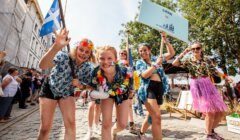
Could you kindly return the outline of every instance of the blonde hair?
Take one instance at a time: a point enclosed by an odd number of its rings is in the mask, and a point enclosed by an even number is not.
[[[120,53],[123,52],[127,53],[127,50],[126,49],[122,49],[121,48]]]
[[[72,60],[76,60],[76,58],[77,46],[73,46],[75,47],[70,47],[70,49],[69,56],[70,56]]]
[[[70,48],[69,56],[70,56],[72,60],[76,60],[76,58],[77,48],[81,46],[75,46]],[[93,54],[93,50],[91,50],[91,53],[89,58],[88,61],[95,63],[95,56]]]
[[[104,51],[111,51],[114,55],[117,60],[117,52],[115,48],[111,46],[107,45],[108,46],[101,46],[97,48],[96,49],[96,53],[97,51],[96,55],[97,59],[99,59],[100,53]]]

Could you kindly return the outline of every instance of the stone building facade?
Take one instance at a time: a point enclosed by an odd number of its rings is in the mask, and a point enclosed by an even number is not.
[[[38,66],[40,58],[43,56],[52,43],[52,36],[50,35],[42,37],[39,37],[39,31],[42,25],[44,19],[40,8],[37,0],[0,0],[0,50],[3,51],[3,50],[7,52],[6,61],[16,66],[21,67],[33,68],[39,70],[40,70]]]

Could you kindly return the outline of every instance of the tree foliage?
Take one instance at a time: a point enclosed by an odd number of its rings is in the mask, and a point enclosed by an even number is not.
[[[202,43],[206,54],[217,56],[219,60],[218,62],[219,66],[223,68],[224,72],[232,74],[236,74],[236,67],[240,67],[239,63],[240,61],[240,0],[186,0],[154,0],[152,1],[181,14],[187,19],[189,20],[189,38],[191,42],[198,41]],[[136,50],[137,50],[137,44],[145,42],[149,43],[152,47],[152,54],[159,54],[159,48],[161,40],[160,32],[140,23],[135,20],[122,25],[124,29],[120,33],[124,39],[122,41],[121,47],[124,48],[125,44],[125,39],[128,31],[129,44]],[[184,43],[176,39],[169,37],[170,42],[172,43],[177,53],[177,54],[188,46]],[[137,52],[133,52],[135,59],[137,56]],[[137,14],[135,19],[139,18]]]
[[[222,67],[225,72],[232,74],[236,73],[236,67],[239,67],[240,57],[240,0],[219,0],[215,1],[211,0],[179,0],[178,3],[182,13],[189,21],[190,27],[189,36],[191,40],[197,40],[203,43],[205,49],[207,53],[217,55],[219,59],[219,66]]]

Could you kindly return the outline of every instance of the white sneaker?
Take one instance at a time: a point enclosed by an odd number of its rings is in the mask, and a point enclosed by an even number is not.
[[[85,134],[84,140],[90,140],[93,135],[93,134],[92,130],[89,130],[86,135]]]
[[[94,90],[90,92],[89,95],[91,98],[98,99],[107,99],[109,96],[109,94],[105,92],[100,92],[98,91]]]

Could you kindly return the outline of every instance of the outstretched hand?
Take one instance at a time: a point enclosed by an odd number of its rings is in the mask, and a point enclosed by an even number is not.
[[[186,48],[183,52],[184,55],[191,51],[191,48],[187,47],[189,48]]]
[[[54,33],[56,37],[54,44],[54,48],[58,50],[60,50],[67,45],[68,45],[71,39],[72,38],[68,38],[69,31],[65,28],[63,29],[61,29],[61,30],[58,34],[55,29]]]
[[[78,79],[73,79],[72,81],[72,85],[75,87],[79,87],[80,83]]]
[[[156,61],[156,64],[161,65],[162,65],[163,57],[159,56]]]

